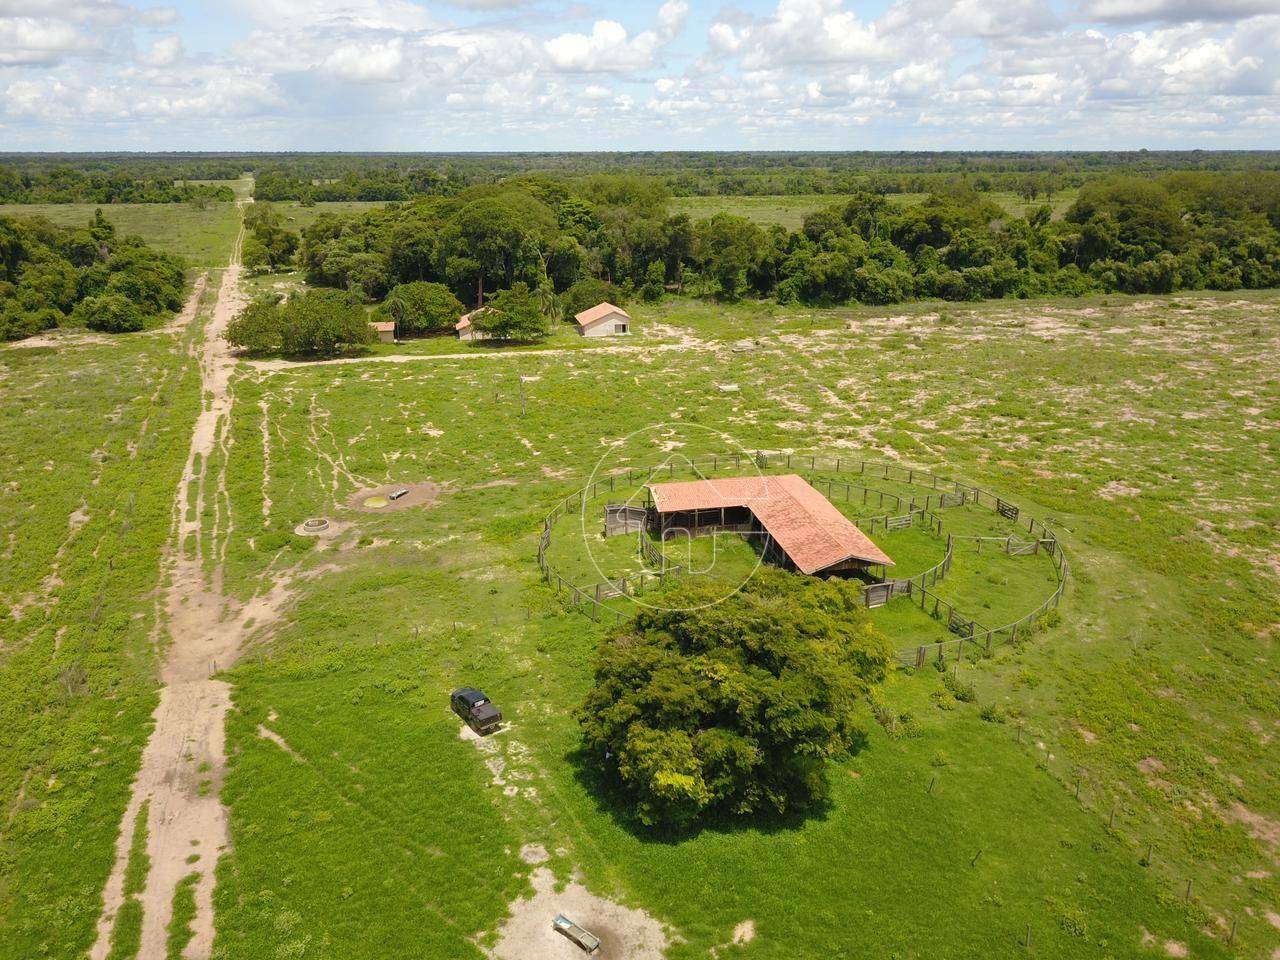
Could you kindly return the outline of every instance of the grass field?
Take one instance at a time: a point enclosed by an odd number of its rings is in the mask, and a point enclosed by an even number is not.
[[[1066,957],[1272,957],[1280,811],[1276,569],[1280,524],[1273,490],[1280,453],[1280,300],[1271,293],[827,310],[673,301],[635,308],[636,337],[558,352],[467,347],[462,358],[422,355],[318,365],[243,365],[234,383],[233,437],[217,454],[229,467],[224,589],[246,598],[260,585],[291,576],[297,599],[280,630],[229,672],[236,700],[228,731],[232,844],[219,872],[217,955],[252,960],[285,956],[480,958],[529,881],[522,846],[541,844],[558,879],[577,873],[594,893],[652,913],[672,937],[666,957],[895,957],[1020,956]],[[898,722],[892,736],[868,717],[866,747],[835,768],[832,804],[815,818],[653,838],[633,829],[579,755],[575,708],[587,690],[602,626],[571,610],[539,577],[534,555],[543,517],[608,454],[610,464],[656,462],[672,451],[705,452],[711,433],[722,430],[747,449],[816,450],[920,465],[999,492],[1060,530],[1074,573],[1059,625],[962,668],[949,685],[934,668],[895,674],[882,697]],[[109,741],[96,730],[111,709],[98,706],[31,776],[0,854],[1,957],[80,956],[96,907],[93,877],[73,885],[61,875],[72,854],[104,875],[147,702],[143,579],[121,594],[123,644],[138,646],[133,704]],[[80,446],[55,454],[82,465],[59,482],[33,462],[19,480],[47,493],[48,542],[7,575],[8,597],[35,590],[81,497],[127,497],[135,482],[122,472],[92,485],[96,424],[121,401],[94,382],[73,381]],[[1053,584],[1043,561],[965,551],[940,589],[999,620],[1034,607]],[[33,354],[1,368],[5,422],[20,422],[32,394],[66,368],[107,364],[118,349],[162,351],[148,362],[186,369],[159,336]],[[465,682],[483,686],[511,721],[485,752],[460,737],[446,694]],[[57,702],[51,623],[30,660],[10,651],[27,630],[7,632],[0,668]],[[373,514],[352,506],[356,492],[386,482],[441,484],[433,505]],[[945,637],[937,622],[898,600],[875,613],[895,644]],[[918,530],[878,536],[906,569],[935,563],[941,543]],[[967,509],[948,514],[957,531],[999,533],[999,521]],[[102,819],[78,820],[62,808],[85,790],[102,799]],[[0,772],[0,811],[23,782],[19,751]],[[336,521],[331,538],[297,537],[295,526],[313,515]],[[582,538],[564,540],[562,562],[590,575]],[[601,543],[609,563],[635,563],[622,540]],[[748,945],[723,947],[746,919],[757,933]],[[749,547],[728,545],[725,566],[751,561]],[[165,415],[181,419],[193,399],[181,391]],[[99,769],[88,745],[102,745],[117,762]],[[446,339],[400,352],[458,350]],[[155,557],[144,544],[128,556],[142,568]],[[46,898],[17,896],[35,876]]]
[[[305,206],[293,201],[272,203],[284,215],[288,229],[300,231],[304,229],[325,213],[340,214],[358,214],[384,207],[386,202],[376,201],[349,201],[319,202],[313,205]]]
[[[672,199],[671,212],[685,213],[695,220],[706,219],[723,212],[746,217],[764,226],[779,224],[789,230],[799,230],[806,214],[832,206],[842,206],[850,199],[850,195],[832,194],[809,195],[680,197]],[[996,191],[987,196],[1015,216],[1024,216],[1026,211],[1044,205],[1044,199],[1029,204],[1015,193]],[[1059,219],[1075,198],[1076,190],[1066,190],[1054,195],[1051,202],[1054,217]],[[895,194],[888,197],[891,202],[909,206],[918,204],[925,199],[926,194]]]
[[[55,223],[66,226],[82,226],[88,223],[99,208],[120,233],[137,235],[156,248],[181,257],[194,267],[203,268],[221,267],[227,264],[240,221],[235,205],[230,203],[208,203],[203,209],[191,204],[0,204],[0,215],[19,217],[43,216]]]
[[[1185,944],[1195,956],[1227,955],[1224,925],[1236,920],[1239,955],[1266,957],[1277,940],[1263,907],[1277,895],[1267,823],[1276,822],[1277,769],[1264,756],[1275,727],[1277,684],[1267,656],[1277,615],[1269,565],[1277,520],[1265,480],[1276,469],[1275,298],[1226,296],[960,307],[796,312],[774,307],[711,308],[680,302],[637,308],[636,339],[565,355],[528,351],[391,363],[363,362],[246,373],[236,386],[242,415],[231,455],[234,515],[249,519],[228,556],[228,581],[245,593],[284,561],[328,571],[304,591],[289,627],[234,672],[238,701],[230,794],[237,842],[220,890],[222,941],[233,954],[254,957],[324,941],[339,953],[357,949],[372,916],[378,955],[473,956],[469,937],[499,926],[522,843],[544,843],[560,876],[579,869],[598,892],[650,910],[685,939],[668,956],[702,956],[748,917],[760,933],[745,955],[901,955],[996,955],[1014,948],[1030,924],[1036,950],[1057,956],[1140,956]],[[575,763],[574,705],[585,691],[599,626],[565,609],[537,579],[532,557],[541,517],[602,454],[601,437],[622,436],[657,421],[678,444],[691,423],[726,430],[749,448],[834,447],[939,467],[1002,492],[1062,527],[1076,574],[1061,626],[962,671],[978,702],[955,702],[933,670],[897,679],[886,694],[896,711],[913,716],[918,736],[893,741],[874,728],[869,745],[838,777],[837,799],[825,816],[802,825],[706,833],[655,843],[629,831]],[[1051,584],[1043,567],[961,556],[943,588],[1002,619],[1034,606]],[[465,681],[481,682],[514,720],[500,744],[504,784],[494,784],[471,745],[459,740],[442,696]],[[447,486],[437,506],[378,517],[345,506],[356,488],[428,478]],[[342,546],[318,549],[291,537],[294,524],[314,514],[352,522]],[[893,604],[877,614],[883,627],[914,639],[935,622]],[[530,374],[528,415],[520,416],[515,373]],[[268,722],[300,759],[254,733]],[[904,543],[906,555],[924,563],[929,545]]]
[[[0,348],[0,451],[6,493],[0,507],[0,730],[0,957],[81,956],[89,944],[122,813],[155,702],[155,596],[171,507],[198,402],[199,381],[187,351],[200,324],[186,330],[168,330],[104,340],[65,337],[57,348],[16,345]]]

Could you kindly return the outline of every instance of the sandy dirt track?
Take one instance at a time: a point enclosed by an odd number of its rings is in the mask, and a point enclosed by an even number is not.
[[[106,960],[112,928],[124,900],[123,882],[138,813],[149,800],[147,821],[150,868],[141,898],[143,918],[139,960],[164,960],[174,889],[185,876],[196,873],[194,934],[183,955],[191,959],[209,957],[214,937],[212,898],[217,860],[229,841],[226,811],[219,798],[225,763],[225,719],[230,706],[230,686],[214,676],[235,661],[250,631],[257,632],[276,620],[289,598],[286,578],[245,604],[222,595],[219,559],[231,525],[226,505],[225,453],[230,443],[231,396],[228,385],[236,362],[223,338],[228,323],[246,302],[240,286],[238,252],[224,274],[211,318],[194,350],[202,380],[202,400],[182,477],[175,494],[162,609],[169,641],[162,653],[160,701],[153,716],[155,726],[143,753],[116,845],[116,861],[104,891],[104,906],[90,960]]]

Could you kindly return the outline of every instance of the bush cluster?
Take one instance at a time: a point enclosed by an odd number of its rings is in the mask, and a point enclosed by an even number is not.
[[[150,248],[138,237],[119,237],[100,209],[85,228],[58,227],[44,218],[18,219],[0,216],[0,339],[19,339],[53,327],[71,325],[112,333],[138,331],[181,306],[185,283],[183,267],[178,259]]]
[[[310,291],[283,301],[273,297],[256,299],[230,322],[226,335],[227,342],[252,354],[281,353],[287,356],[333,356],[357,346],[373,342],[375,337],[363,306],[341,291],[323,289]]]

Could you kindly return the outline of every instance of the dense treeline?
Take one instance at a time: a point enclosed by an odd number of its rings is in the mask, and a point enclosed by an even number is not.
[[[959,182],[979,191],[1011,191],[1033,200],[1119,172],[1144,176],[1183,171],[1280,171],[1280,154],[1273,152],[1135,152],[1119,153],[697,153],[394,155],[303,155],[281,160],[265,158],[256,166],[258,199],[300,201],[403,200],[422,195],[454,195],[466,187],[528,176],[544,176],[571,183],[600,174],[653,177],[674,196],[847,194],[861,191],[885,194],[938,192]]]
[[[0,165],[0,203],[87,203],[102,204],[125,203],[170,203],[190,201],[231,201],[235,199],[233,188],[224,184],[193,184],[176,182],[170,178],[141,178],[131,172],[88,173],[68,167],[57,168],[43,172],[19,171]]]
[[[399,284],[427,281],[444,285],[464,304],[476,306],[494,292],[522,284],[543,294],[549,315],[558,312],[550,300],[585,278],[603,278],[629,294],[655,300],[670,288],[728,299],[751,296],[815,304],[888,303],[915,298],[967,300],[1116,291],[1138,292],[1280,286],[1280,173],[1180,173],[1154,178],[1106,177],[1085,186],[1062,220],[1052,220],[1048,206],[1034,208],[1024,217],[1013,217],[970,186],[959,182],[915,205],[900,205],[880,194],[861,192],[845,203],[810,214],[799,231],[762,227],[745,218],[724,214],[699,222],[667,213],[668,194],[653,178],[594,176],[567,183],[545,177],[527,177],[351,216],[323,215],[304,231],[300,259],[309,283],[348,289],[367,302],[380,301]]]
[[[85,228],[58,227],[44,218],[21,219],[0,216],[0,339],[19,339],[56,326],[82,326],[106,332],[141,331],[157,319],[181,307],[184,287],[183,266],[176,258],[148,247],[140,238],[119,235],[99,210]]]
[[[1178,172],[1280,171],[1280,151],[985,152],[686,152],[606,153],[467,153],[365,154],[353,153],[141,154],[0,154],[0,172],[40,181],[70,169],[91,178],[120,179],[158,186],[193,180],[231,180],[248,171],[256,175],[258,199],[302,202],[407,200],[418,196],[455,195],[464,189],[532,175],[570,182],[598,175],[634,175],[654,178],[674,196],[844,194],[864,192],[887,194],[940,192],[958,180],[978,190],[1014,191],[1033,199],[1052,191],[1077,188],[1100,177],[1120,173],[1149,177]],[[41,200],[64,203],[68,193],[50,191]],[[109,196],[84,196],[92,202],[114,202]]]
[[[466,178],[454,172],[428,169],[355,171],[348,172],[337,178],[311,180],[292,175],[284,171],[267,169],[257,175],[254,191],[255,199],[270,201],[295,200],[305,204],[338,201],[386,201],[407,200],[420,195],[447,195],[459,192],[466,186]]]

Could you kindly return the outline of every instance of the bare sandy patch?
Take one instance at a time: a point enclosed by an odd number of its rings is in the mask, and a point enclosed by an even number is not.
[[[1166,940],[1163,945],[1166,955],[1177,958],[1186,958],[1189,954],[1188,947],[1184,943],[1173,940]]]
[[[1271,848],[1273,852],[1280,850],[1280,823],[1256,813],[1236,800],[1225,812],[1225,820],[1244,825],[1252,837]]]
[[[394,483],[359,490],[349,498],[348,504],[350,508],[364,512],[377,513],[386,513],[418,506],[429,507],[435,504],[444,489],[442,484],[428,481],[414,484]],[[409,491],[394,501],[389,496],[401,490]]]
[[[499,939],[489,955],[497,960],[581,960],[584,951],[553,929],[552,921],[560,913],[602,940],[597,956],[603,960],[661,960],[668,944],[666,933],[659,922],[642,910],[632,909],[594,895],[583,885],[573,880],[557,892],[555,878],[549,869],[540,866],[530,877],[534,892],[532,896],[518,899],[510,906],[511,914],[499,930]]]
[[[167,585],[159,604],[165,616],[160,627],[169,634],[160,672],[161,687],[152,731],[143,752],[117,838],[115,862],[106,883],[91,960],[106,960],[111,934],[123,901],[124,874],[139,812],[146,804],[150,867],[140,900],[143,910],[139,957],[164,957],[176,885],[193,872],[197,874],[192,936],[183,955],[190,960],[209,957],[214,939],[213,892],[218,859],[230,841],[227,812],[219,797],[225,769],[225,718],[231,707],[230,685],[216,676],[234,663],[250,636],[271,627],[291,599],[290,574],[281,574],[267,589],[244,603],[222,594],[222,566],[231,529],[230,519],[220,510],[210,522],[205,503],[228,499],[225,455],[214,469],[214,453],[225,453],[230,445],[232,396],[228,385],[236,365],[222,334],[244,302],[237,259],[243,228],[232,263],[226,271],[202,341],[191,348],[199,367],[202,390],[201,405],[192,432],[186,464],[175,495],[165,562]],[[193,848],[203,853],[195,864],[187,862]]]
[[[544,845],[535,843],[530,843],[522,846],[519,852],[521,859],[525,862],[532,865],[538,865],[546,862],[551,858]]]
[[[711,948],[709,952],[713,960],[720,957],[721,953],[734,947],[743,946],[753,941],[756,936],[755,920],[747,919],[736,925],[729,941]]]
[[[103,344],[108,344],[113,341],[107,336],[76,329],[54,329],[44,333],[22,339],[6,345],[8,349],[21,349],[46,347],[51,348]]]
[[[1131,497],[1139,495],[1142,491],[1138,488],[1119,481],[1110,481],[1099,490],[1098,494],[1102,499],[1112,500],[1122,497]]]

